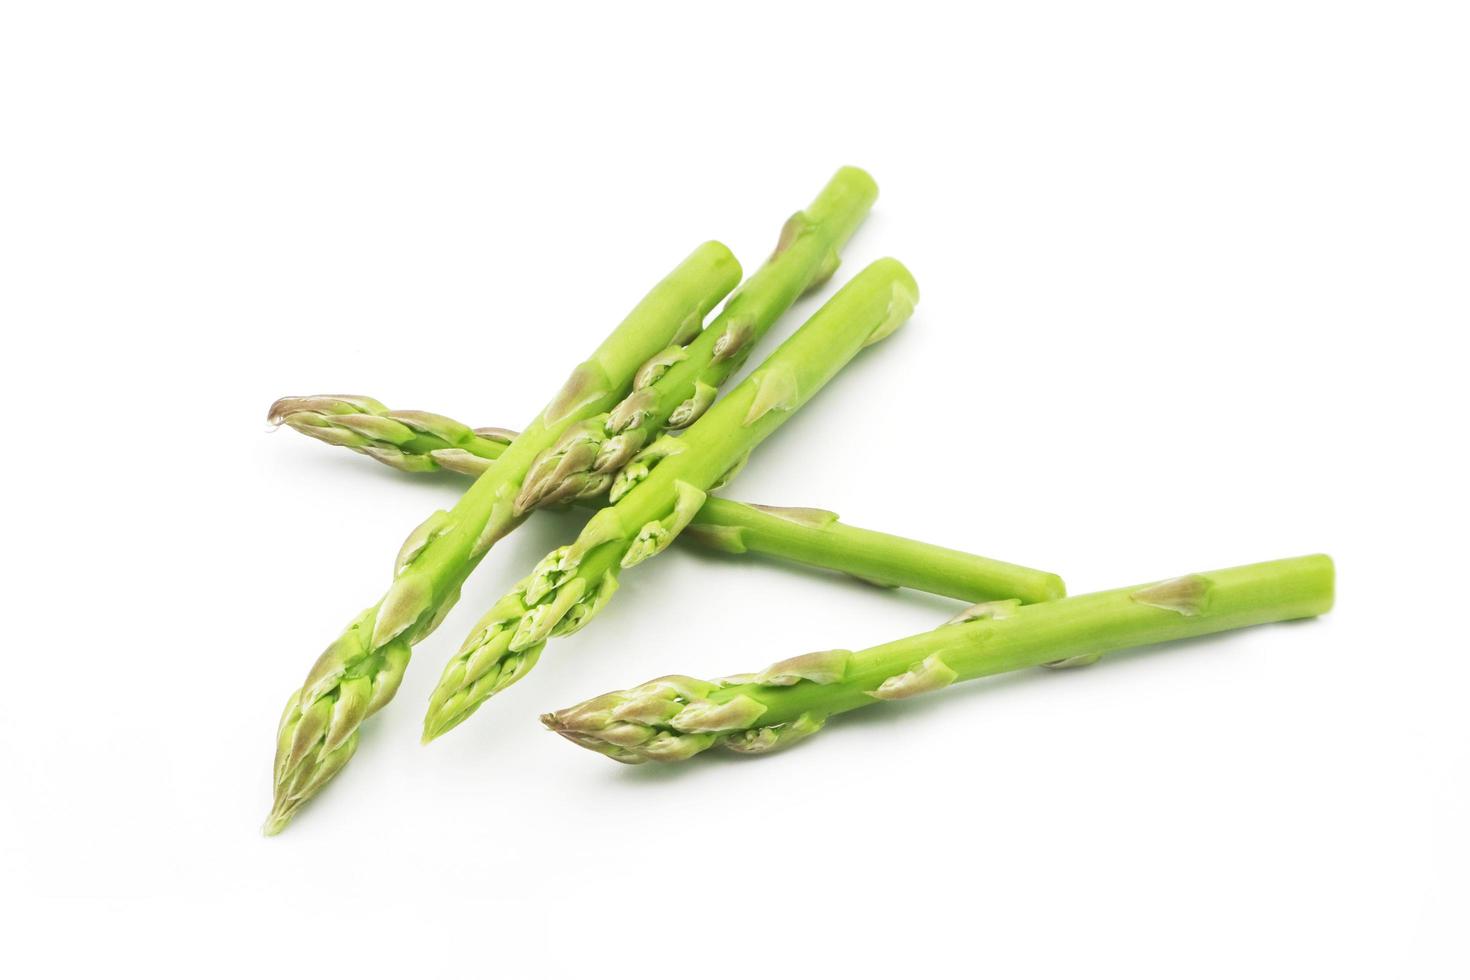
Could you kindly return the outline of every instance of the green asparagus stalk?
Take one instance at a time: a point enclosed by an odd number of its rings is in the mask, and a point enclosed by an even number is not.
[[[1063,580],[1055,574],[841,523],[835,512],[813,508],[752,505],[710,496],[683,534],[699,545],[733,554],[756,553],[839,571],[881,587],[903,587],[971,602],[1011,598],[1027,603],[1050,601],[1066,595]]]
[[[473,484],[451,511],[437,511],[410,534],[396,558],[393,584],[380,602],[361,613],[318,659],[301,689],[290,696],[279,727],[274,775],[275,799],[264,832],[279,833],[299,808],[345,765],[356,749],[360,724],[390,700],[402,679],[412,646],[431,632],[457,600],[461,584],[493,544],[524,519],[512,506],[535,457],[574,425],[615,405],[642,364],[661,349],[697,334],[707,313],[739,282],[740,266],[726,247],[712,241],[699,247],[640,302],[586,362],[577,367],[561,391]]]
[[[634,458],[612,486],[612,505],[597,511],[573,544],[554,550],[480,621],[445,671],[431,699],[423,734],[427,742],[461,723],[489,697],[518,680],[534,666],[549,636],[575,632],[603,607],[617,587],[619,572],[659,553],[692,521],[706,502],[707,492],[740,465],[746,455],[828,382],[859,349],[882,339],[907,320],[917,299],[917,287],[907,270],[895,260],[884,258],[857,275],[739,386],[705,413],[682,437],[663,436]]]
[[[679,539],[731,554],[763,554],[840,572],[883,586],[905,587],[971,602],[1012,597],[1025,602],[1049,601],[1065,594],[1064,583],[1055,574],[843,524],[834,512],[804,507],[768,507],[709,496]],[[374,399],[347,394],[281,398],[271,408],[268,419],[329,443],[351,448],[406,472],[450,471],[478,476],[498,457],[515,433],[501,428],[471,428],[439,414],[390,410]],[[577,502],[594,507],[589,498]]]
[[[870,176],[854,167],[840,169],[809,207],[787,221],[772,257],[735,292],[706,331],[687,346],[673,346],[651,361],[635,378],[634,390],[612,410],[569,429],[560,440],[540,455],[515,502],[517,514],[545,504],[598,496],[608,490],[620,470],[662,430],[686,428],[712,405],[718,388],[743,363],[752,348],[796,298],[827,281],[839,265],[839,252],[871,208],[878,191]]]
[[[577,744],[624,763],[680,761],[717,745],[742,753],[762,753],[788,745],[818,731],[831,716],[881,701],[902,699],[934,691],[956,682],[1034,666],[1079,666],[1114,651],[1260,624],[1320,615],[1332,608],[1335,574],[1330,557],[1313,555],[1196,574],[1157,583],[1027,605],[1006,601],[974,608],[954,624],[858,652],[836,650],[807,654],[774,664],[759,673],[708,681],[680,676],[661,677],[634,689],[610,693],[541,717],[546,726]]]

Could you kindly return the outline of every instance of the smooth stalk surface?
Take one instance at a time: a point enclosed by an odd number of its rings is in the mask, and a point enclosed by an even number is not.
[[[1011,600],[974,607],[956,622],[932,631],[857,652],[834,650],[803,655],[772,665],[760,673],[707,681],[677,675],[657,679],[637,688],[608,694],[542,717],[545,725],[577,744],[626,763],[679,761],[718,745],[740,752],[759,753],[788,745],[818,731],[831,716],[885,700],[898,700],[941,689],[953,683],[1035,666],[1082,666],[1110,652],[1266,623],[1318,616],[1332,608],[1335,570],[1329,556],[1312,555],[1195,574],[1156,583],[1024,606]]]
[[[1065,596],[1065,586],[1059,575],[841,523],[834,512],[812,508],[750,505],[710,496],[684,534],[701,545],[734,554],[757,553],[840,571],[878,586],[904,587],[972,602],[1012,597],[1027,603],[1043,602]]]

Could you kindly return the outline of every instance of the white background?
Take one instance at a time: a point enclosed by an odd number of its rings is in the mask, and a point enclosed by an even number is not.
[[[160,975],[739,976],[881,971],[1019,976],[1463,976],[1470,734],[1466,716],[1464,394],[1470,168],[1464,7],[1455,3],[773,4],[77,4],[7,3],[0,24],[0,325],[5,342],[5,653],[0,693],[0,970],[19,977],[125,965]],[[1322,549],[1339,561],[1340,605],[1328,618],[1127,656],[1085,672],[1021,674],[847,717],[788,755],[625,769],[545,733],[535,714],[669,671],[715,676],[812,649],[862,647],[934,626],[957,604],[766,563],[675,550],[633,573],[593,627],[551,647],[537,672],[432,748],[417,744],[423,705],[445,659],[489,602],[578,527],[575,514],[539,518],[491,553],[441,630],[421,646],[395,703],[370,722],[355,762],[280,838],[261,838],[277,712],[321,648],[385,587],[400,538],[461,486],[454,478],[411,478],[263,423],[273,397],[344,389],[482,424],[523,425],[646,288],[703,238],[723,239],[754,269],[783,220],[847,162],[868,168],[883,189],[838,278],[890,253],[912,267],[924,297],[909,327],[862,357],[759,452],[730,492],[744,500],[834,508],[849,521],[1059,571],[1075,593]]]

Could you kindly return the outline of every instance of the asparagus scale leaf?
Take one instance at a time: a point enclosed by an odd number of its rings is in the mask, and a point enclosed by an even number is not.
[[[560,392],[477,479],[451,511],[437,511],[410,534],[395,560],[393,584],[380,601],[360,614],[317,660],[302,687],[289,698],[278,730],[274,778],[275,801],[263,830],[272,835],[284,828],[296,811],[345,765],[356,750],[360,724],[390,700],[400,684],[413,645],[433,631],[457,600],[461,584],[491,547],[525,518],[513,505],[535,458],[574,425],[607,410],[620,398],[642,366],[659,351],[697,335],[705,317],[739,281],[740,266],[726,246],[711,241],[699,247],[648,294],[587,360],[578,366]],[[346,428],[366,438],[412,442],[400,431],[368,420],[382,417],[364,410]],[[415,423],[401,417],[391,422],[458,443],[466,441],[466,434],[420,415]]]
[[[681,429],[691,425],[713,404],[717,390],[744,361],[753,347],[798,297],[825,282],[839,265],[839,252],[867,214],[878,194],[872,178],[859,168],[845,167],[838,171],[808,208],[792,216],[783,228],[774,254],[731,296],[713,322],[698,338],[683,346],[672,346],[654,357],[636,374],[632,392],[610,411],[572,428],[539,456],[515,501],[516,512],[570,500],[599,496],[610,488],[621,470],[663,429]]]
[[[1081,666],[1114,651],[1266,623],[1318,616],[1332,608],[1335,570],[1329,556],[1313,555],[1190,575],[1161,582],[1030,605],[1005,600],[976,606],[939,629],[857,652],[831,650],[794,657],[755,673],[708,681],[679,675],[659,678],[631,689],[609,693],[542,717],[544,725],[573,742],[623,763],[680,761],[716,746],[743,753],[764,753],[793,744],[820,730],[831,716],[887,700],[898,700],[933,692],[957,682],[1033,666]]]
[[[1042,602],[1066,595],[1062,578],[1052,573],[846,524],[833,511],[804,507],[775,507],[745,503],[710,495],[679,539],[711,550],[738,555],[764,555],[840,572],[879,586],[909,588],[970,602],[1015,597],[1025,602]],[[478,476],[501,454],[516,433],[500,428],[473,428],[434,413],[390,410],[374,399],[350,394],[282,398],[270,407],[270,420],[333,445],[342,445],[409,473],[447,471]],[[583,498],[578,505],[595,506],[591,498]]]
[[[401,471],[412,473],[447,471],[478,477],[501,455],[519,433],[501,428],[472,428],[447,417],[428,412],[391,410],[375,399],[358,395],[285,396],[270,405],[267,420],[273,426],[284,425],[325,443],[351,449]]]
[[[909,318],[918,297],[917,287],[908,271],[894,259],[881,259],[857,275],[727,397],[714,404],[682,437],[663,436],[637,455],[612,486],[613,504],[595,513],[574,542],[552,552],[477,624],[456,656],[449,661],[431,698],[423,735],[426,742],[460,724],[487,699],[524,676],[535,665],[549,637],[579,630],[612,598],[621,571],[655,555],[695,520],[712,490],[758,445],[831,379],[860,349],[885,337]]]

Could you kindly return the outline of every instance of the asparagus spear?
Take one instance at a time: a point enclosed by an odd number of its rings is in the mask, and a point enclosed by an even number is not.
[[[941,689],[955,682],[1038,665],[1073,666],[1094,662],[1107,652],[1259,624],[1321,615],[1333,606],[1334,566],[1326,555],[1315,555],[1244,566],[1027,606],[1010,601],[975,607],[954,624],[855,653],[843,649],[807,654],[774,664],[760,673],[709,681],[680,676],[661,677],[634,689],[610,693],[541,717],[546,726],[576,743],[625,763],[680,761],[716,745],[744,753],[760,753],[783,747],[818,731],[830,716],[885,700],[901,699]]]
[[[675,539],[705,505],[707,492],[742,462],[743,458],[834,376],[858,350],[887,336],[908,318],[917,299],[917,287],[907,270],[895,260],[884,258],[857,275],[727,397],[714,405],[683,437],[663,436],[640,453],[619,476],[610,496],[617,502],[595,513],[574,543],[555,550],[487,613],[446,668],[431,699],[423,734],[427,742],[461,723],[488,698],[516,681],[534,666],[550,634],[569,634],[584,625],[611,598],[621,571],[653,556]]]
[[[518,433],[500,428],[472,428],[445,416],[419,411],[393,411],[371,397],[355,395],[284,396],[273,403],[268,412],[268,422],[274,426],[284,425],[328,444],[346,447],[404,472],[420,473],[444,470],[477,477],[499,458]]]
[[[826,281],[839,265],[838,253],[876,200],[877,188],[869,174],[849,166],[838,171],[808,208],[788,219],[771,258],[738,289],[706,331],[687,346],[673,347],[649,362],[636,378],[633,391],[611,411],[569,429],[561,439],[539,456],[514,503],[517,514],[544,504],[602,495],[611,485],[618,472],[663,428],[679,429],[691,425],[713,403],[718,387],[738,368],[771,325],[799,296]]]
[[[475,482],[451,511],[437,511],[410,534],[396,558],[393,584],[379,603],[362,612],[316,661],[301,689],[291,695],[279,726],[274,774],[275,800],[264,829],[268,835],[280,832],[300,806],[344,766],[356,749],[360,723],[390,700],[402,679],[412,646],[431,632],[457,600],[461,584],[493,544],[524,519],[511,506],[535,457],[576,423],[606,410],[619,399],[642,364],[661,349],[697,334],[707,313],[739,282],[740,266],[726,247],[713,241],[698,248],[640,302],[586,362],[581,364],[550,403]]]
[[[732,554],[764,554],[842,572],[878,585],[911,588],[972,602],[1013,597],[1029,603],[1057,599],[1066,593],[1061,579],[1054,574],[840,523],[835,512],[810,508],[751,505],[710,495],[680,539]],[[406,472],[451,471],[478,476],[498,457],[515,433],[502,429],[469,427],[439,414],[391,410],[366,396],[326,395],[279,399],[271,408],[268,419],[329,443],[346,446]],[[578,503],[594,506],[589,498]]]

